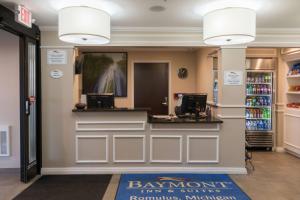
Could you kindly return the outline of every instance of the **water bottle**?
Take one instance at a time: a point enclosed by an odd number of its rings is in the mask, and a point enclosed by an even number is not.
[[[213,99],[215,104],[217,104],[218,100],[218,82],[216,79],[214,83],[213,94]]]
[[[259,120],[258,123],[258,130],[262,130],[263,128],[263,124],[261,120]]]

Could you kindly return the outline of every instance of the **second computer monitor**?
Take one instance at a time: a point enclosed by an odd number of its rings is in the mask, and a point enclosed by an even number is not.
[[[189,114],[205,112],[206,108],[207,94],[183,94],[181,108],[181,113],[184,114]]]
[[[90,108],[109,108],[114,108],[114,95],[112,94],[88,94],[87,97],[87,107]]]

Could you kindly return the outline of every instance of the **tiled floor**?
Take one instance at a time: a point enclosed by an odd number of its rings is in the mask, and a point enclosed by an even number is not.
[[[249,171],[249,175],[231,175],[231,178],[254,200],[300,200],[300,159],[286,153],[264,152],[255,152],[253,155],[253,163],[255,167],[255,171]],[[114,175],[109,186],[105,196],[104,200],[113,200],[118,186],[119,175]]]
[[[254,200],[300,200],[300,159],[286,153],[262,152],[258,152],[253,154],[253,159],[255,167],[255,171],[250,173],[247,175],[231,175],[232,179]]]
[[[27,184],[20,182],[20,170],[18,169],[0,169],[0,200],[10,200],[15,196],[26,188],[34,182],[37,178],[34,179],[34,180]]]
[[[253,156],[253,162],[255,166],[255,171],[251,172],[247,175],[231,175],[232,179],[254,200],[300,200],[300,159],[285,153],[263,152],[256,152]],[[9,200],[31,184],[24,184],[19,181],[19,172],[12,172],[4,174],[0,171],[0,200]],[[106,200],[113,200],[118,186],[119,175],[114,175],[103,199]]]

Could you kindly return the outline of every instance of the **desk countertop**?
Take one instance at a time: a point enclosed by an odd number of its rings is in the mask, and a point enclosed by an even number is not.
[[[133,112],[148,111],[151,109],[149,108],[110,108],[100,109],[94,108],[96,109],[82,109],[84,110],[78,109],[73,109],[72,112],[81,112],[79,113],[84,112]]]
[[[207,117],[198,119],[186,118],[174,118],[170,119],[164,118],[156,118],[152,116],[149,116],[148,119],[148,123],[159,123],[163,124],[170,123],[223,123],[223,121],[217,118],[213,117]]]

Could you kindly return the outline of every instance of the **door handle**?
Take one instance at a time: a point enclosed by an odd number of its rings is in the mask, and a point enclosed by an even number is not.
[[[30,104],[29,99],[26,99],[25,104],[25,113],[26,115],[30,115]]]
[[[161,105],[168,106],[168,97],[165,97],[164,100],[165,101],[161,103],[163,104]]]

